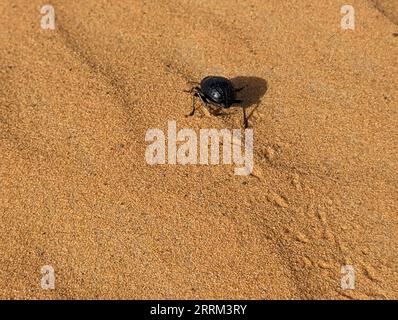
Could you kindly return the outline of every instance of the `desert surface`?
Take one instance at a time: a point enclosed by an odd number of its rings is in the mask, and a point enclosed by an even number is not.
[[[392,0],[376,1],[354,0],[349,3],[355,10],[355,30],[341,28],[343,1],[277,0],[142,1],[68,0],[35,1],[19,0],[0,2],[0,224],[0,299],[398,299],[398,2]],[[212,116],[200,109],[193,117],[185,117],[191,111],[191,96],[184,92],[207,75],[223,75],[245,89],[238,93],[249,118],[249,127],[254,133],[253,151],[254,167],[251,175],[235,176],[233,164],[208,165],[148,164],[144,156],[149,143],[144,139],[149,128],[167,131],[168,121],[175,121],[178,128],[241,129],[240,106],[229,108],[223,116]],[[55,29],[43,29],[41,8],[49,3],[55,10]],[[42,289],[43,265],[54,269],[55,289]],[[352,270],[356,288],[342,288],[343,270]]]

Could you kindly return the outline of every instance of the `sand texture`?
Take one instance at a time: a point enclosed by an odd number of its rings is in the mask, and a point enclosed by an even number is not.
[[[0,81],[0,298],[7,299],[150,299],[398,299],[398,48],[398,1],[355,0],[350,3],[356,10],[355,30],[342,30],[340,26],[342,1],[278,0],[143,1],[51,0],[56,16],[56,30],[43,30],[40,26],[42,2],[34,0],[0,1]],[[176,120],[178,128],[241,128],[241,112],[237,107],[218,117],[200,113],[188,118],[192,98],[183,91],[206,75],[223,75],[247,86],[241,95],[250,117],[250,126],[254,131],[254,170],[251,176],[235,176],[233,165],[149,165],[145,160],[145,134],[149,128],[167,129],[168,121]],[[56,278],[56,290],[43,290],[40,285],[42,265],[54,266]],[[340,286],[342,265],[353,265],[356,274],[355,290],[343,290]]]

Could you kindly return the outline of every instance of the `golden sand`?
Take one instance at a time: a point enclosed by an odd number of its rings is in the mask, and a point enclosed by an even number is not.
[[[43,30],[40,26],[42,1],[0,1],[1,24],[0,29],[0,298],[90,299],[94,298],[291,299],[398,299],[398,203],[397,156],[398,46],[397,28],[398,3],[392,0],[376,1],[355,0],[350,2],[356,11],[355,31],[340,29],[342,1],[278,0],[145,1],[51,0],[56,16],[56,30]],[[228,116],[218,117],[198,114],[188,119],[191,99],[184,91],[195,81],[212,74],[223,75],[249,85],[243,93],[254,134],[254,170],[252,176],[235,176],[231,165],[210,166],[148,165],[145,160],[145,133],[150,128],[167,129],[167,121],[174,120],[179,128],[240,128],[241,114],[236,107],[228,111]],[[51,265],[55,270],[56,290],[43,290],[40,285],[43,265]],[[355,290],[343,290],[340,285],[343,265],[352,265],[355,270]]]

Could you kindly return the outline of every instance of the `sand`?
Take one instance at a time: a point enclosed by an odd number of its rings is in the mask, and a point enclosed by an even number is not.
[[[341,30],[340,25],[342,1],[278,0],[145,1],[51,0],[56,16],[56,30],[40,29],[42,1],[1,1],[0,52],[0,297],[4,299],[303,299],[398,299],[398,219],[397,156],[398,46],[397,27],[398,5],[396,1],[350,1],[356,10],[355,30]],[[251,176],[235,176],[232,165],[148,165],[145,160],[145,133],[150,127],[166,130],[168,121],[176,121],[178,128],[241,128],[241,114],[238,108],[229,109],[227,116],[217,117],[199,113],[189,118],[191,98],[184,91],[206,75],[223,75],[248,86],[242,93],[254,133],[254,170]],[[355,272],[355,290],[343,290],[340,285],[343,265],[353,265]],[[55,270],[55,290],[41,289],[41,268],[50,264]]]

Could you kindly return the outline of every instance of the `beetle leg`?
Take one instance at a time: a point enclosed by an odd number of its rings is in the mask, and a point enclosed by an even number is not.
[[[187,115],[186,115],[187,117],[195,115],[194,114],[196,109],[195,106],[195,98],[197,97],[198,93],[194,93],[193,95],[192,93],[192,111]]]
[[[192,87],[189,91],[183,90],[186,92],[191,93],[192,97],[192,111],[185,117],[193,116],[196,110],[195,102],[196,102],[195,98],[198,97],[200,98],[203,103],[206,103],[203,101],[203,97],[201,96],[201,92],[199,87],[195,86],[197,87]]]
[[[197,97],[199,97],[201,101],[204,105],[207,105],[207,101],[205,97],[202,95],[200,91],[197,91],[196,93]]]
[[[197,86],[192,87],[191,89],[187,90],[183,90],[183,92],[189,93],[192,94],[200,92],[200,88]]]
[[[202,95],[200,91],[199,92],[198,90],[197,95],[200,99],[202,103],[205,108],[205,109],[208,113],[208,115],[212,113],[211,112],[209,109],[209,104],[205,97]]]
[[[203,104],[206,108],[207,110],[208,103],[205,97],[202,95],[199,87],[195,87],[191,89],[192,97],[192,109],[191,113],[186,116],[193,116],[196,110],[196,106],[195,101],[196,103],[196,98],[199,98]]]
[[[195,102],[196,94],[193,94],[192,97],[192,110],[188,116],[193,116],[195,112]]]
[[[217,115],[216,112],[217,114],[217,110],[212,107],[214,106],[210,105],[205,105],[207,110],[208,111],[210,115]]]
[[[192,88],[188,90],[183,90],[183,92],[193,94],[195,92],[195,88]]]
[[[245,130],[248,126],[248,120],[246,114],[246,110],[243,106],[242,108],[243,112],[243,126]]]

